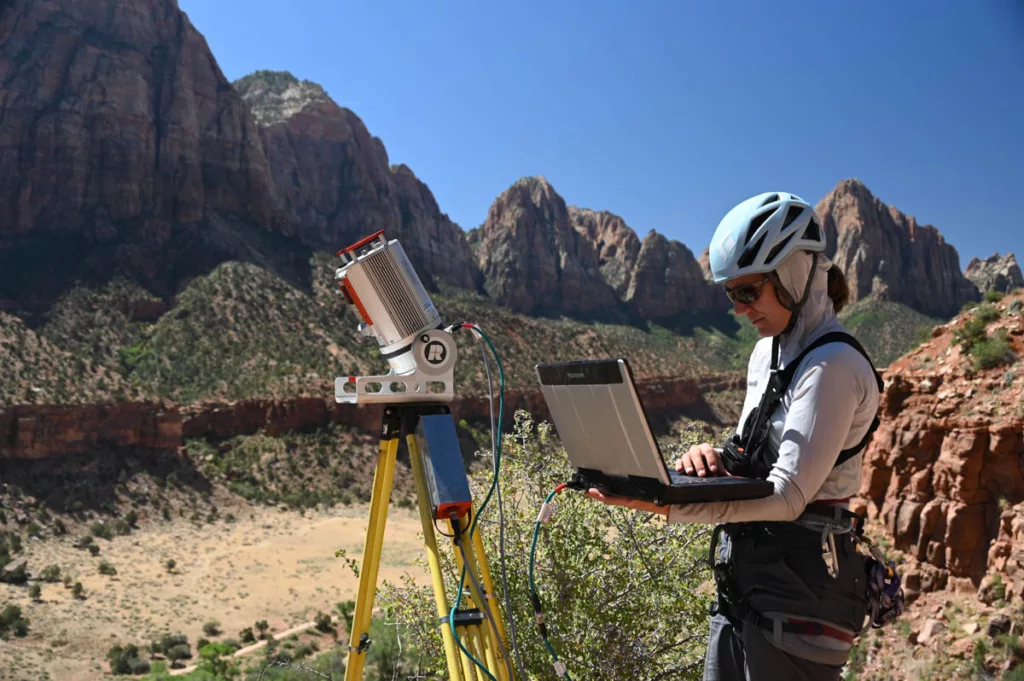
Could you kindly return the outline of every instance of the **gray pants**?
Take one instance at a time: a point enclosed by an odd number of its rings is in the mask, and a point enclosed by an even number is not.
[[[822,664],[791,655],[775,647],[756,626],[744,626],[742,631],[737,631],[723,614],[715,614],[711,619],[709,642],[705,660],[703,681],[838,681],[843,667]]]

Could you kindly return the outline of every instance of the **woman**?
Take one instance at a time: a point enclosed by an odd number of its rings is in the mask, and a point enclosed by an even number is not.
[[[854,548],[846,502],[860,488],[861,452],[876,426],[881,382],[868,357],[835,316],[849,297],[843,273],[824,256],[825,236],[810,205],[794,195],[779,192],[757,195],[735,206],[719,223],[710,246],[710,263],[715,282],[723,282],[736,313],[747,317],[761,336],[749,359],[746,395],[738,433],[723,450],[706,443],[692,447],[676,463],[676,470],[698,476],[735,473],[766,478],[774,484],[774,494],[763,499],[661,506],[642,501],[604,496],[594,488],[586,494],[603,502],[666,515],[668,522],[718,523],[712,540],[711,559],[718,588],[704,670],[704,680],[838,679],[855,635],[861,631],[868,610],[865,560]]]

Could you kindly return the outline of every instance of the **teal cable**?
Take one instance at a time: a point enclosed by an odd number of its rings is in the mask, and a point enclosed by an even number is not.
[[[536,520],[532,540],[528,570],[528,578],[531,594],[531,598],[543,642],[553,659],[556,673],[569,681],[571,678],[557,654],[547,635],[546,623],[544,622],[542,608],[536,585],[534,574],[534,568],[536,560],[536,550],[539,533],[543,520],[544,509],[551,501],[555,495],[567,487],[564,483],[559,485],[549,493],[544,502],[541,512]]]
[[[462,325],[470,328],[479,334],[486,342],[495,358],[499,372],[499,411],[497,423],[497,445],[495,449],[495,471],[489,491],[480,507],[476,512],[470,527],[468,535],[471,540],[479,519],[490,500],[497,485],[500,473],[502,420],[504,408],[504,390],[505,382],[502,362],[492,342],[478,325],[465,323]],[[466,649],[456,631],[455,624],[455,613],[460,607],[467,574],[467,566],[464,562],[457,591],[456,600],[449,613],[449,624],[454,640],[461,651],[492,681],[498,681],[487,668]]]

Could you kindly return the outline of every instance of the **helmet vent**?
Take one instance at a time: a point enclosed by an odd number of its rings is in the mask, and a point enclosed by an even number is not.
[[[773,194],[769,196],[762,202],[761,207],[763,207],[771,203],[777,202],[780,198],[778,194]]]
[[[748,227],[744,241],[744,244],[748,244],[762,224],[772,215],[774,211],[769,210],[758,215],[752,219]]]
[[[803,235],[803,239],[814,241],[821,241],[821,234],[819,226],[814,218],[812,217]]]
[[[767,235],[762,235],[755,243],[755,244],[747,248],[737,262],[738,267],[743,268],[751,265],[759,252],[766,236]]]
[[[788,209],[782,228],[784,229],[797,219],[803,213],[803,207],[796,205],[791,205]]]
[[[783,250],[788,242],[794,237],[794,234],[790,234],[774,247],[770,251],[765,261],[765,265],[771,265],[774,261],[779,252]]]

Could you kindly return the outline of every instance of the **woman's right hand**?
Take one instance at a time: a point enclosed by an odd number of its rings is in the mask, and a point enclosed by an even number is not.
[[[711,443],[703,443],[693,446],[676,461],[676,471],[691,475],[696,475],[700,477],[717,474],[720,467],[720,460]]]

